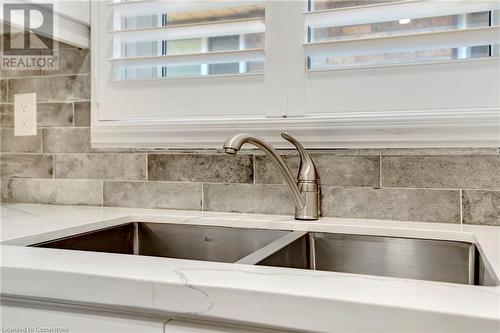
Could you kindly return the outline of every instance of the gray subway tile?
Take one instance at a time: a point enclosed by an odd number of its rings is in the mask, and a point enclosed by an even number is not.
[[[121,180],[146,180],[146,166],[147,158],[145,154],[57,154],[55,157],[55,169],[56,171],[55,178],[78,179],[98,179]]]
[[[13,108],[13,104],[0,104],[0,127],[13,127],[14,123]]]
[[[67,180],[45,179],[13,179],[13,194],[15,202],[26,203],[60,204],[77,205],[102,205],[102,181],[90,180]]]
[[[41,127],[73,127],[73,103],[66,102],[62,103],[52,103],[37,103],[37,125]],[[14,121],[13,104],[2,104],[0,107],[0,119],[2,127],[14,127]]]
[[[383,186],[393,187],[442,188],[483,189],[500,189],[500,155],[486,155],[482,156],[478,155],[473,156],[470,155],[466,156],[382,156],[382,172]]]
[[[274,163],[268,156],[264,155],[255,155],[255,183],[274,184],[280,184],[284,183],[280,172],[277,167]],[[298,168],[298,156],[291,152],[289,153],[290,155],[280,152],[281,156],[286,163],[288,165],[294,176],[297,174]],[[320,173],[321,176],[321,170]]]
[[[11,202],[13,201],[12,190],[12,179],[0,179],[1,195],[0,201],[3,202]]]
[[[10,61],[9,56],[4,58],[5,63],[0,66],[0,77],[3,78],[22,77],[29,76],[36,76],[41,75],[41,71],[40,66],[37,66],[37,64],[31,64],[29,68],[27,68],[18,64],[18,61],[14,62]],[[1,37],[0,40],[2,45],[0,45],[0,54],[2,54],[1,50],[3,46],[3,42],[2,39],[5,40],[9,39],[12,47],[20,46],[24,45],[24,33],[17,33],[1,34],[1,30],[0,32]],[[30,34],[30,43],[33,48],[41,48],[45,47],[38,37],[31,33]],[[42,54],[39,50],[30,50],[29,55],[38,56]],[[14,60],[20,60],[14,58]]]
[[[463,213],[463,223],[470,224],[495,225],[500,226],[500,191],[464,190],[466,191],[462,191]]]
[[[166,181],[182,181],[205,182],[253,183],[253,163],[252,156],[241,156],[190,154],[150,154],[148,160],[148,166],[149,180]]]
[[[6,80],[0,80],[0,102],[7,102],[8,100],[8,81]]]
[[[72,103],[66,102],[61,103],[38,103],[37,106],[38,126],[45,127],[71,127],[73,124],[73,108]]]
[[[86,74],[81,75],[53,76],[26,78],[10,79],[8,92],[9,96],[9,101],[13,101],[14,94],[35,92],[37,95],[37,101],[41,102],[62,101],[89,100],[90,98],[90,75]]]
[[[379,156],[375,155],[346,155],[324,154],[310,154],[315,163],[319,173],[321,184],[326,185],[351,186],[363,186],[378,187],[380,183],[379,177],[380,173],[379,164]],[[255,156],[255,171],[256,183],[266,183],[270,184],[283,183],[281,175],[279,171],[269,157],[265,156]],[[294,176],[297,174],[299,166],[299,160],[297,155],[286,155],[282,157],[290,167]]]
[[[456,190],[401,189],[392,189],[388,188],[376,189],[365,187],[327,187],[322,187],[322,210],[323,216],[350,218],[385,219],[394,220],[449,223],[460,223],[460,191]]]
[[[18,178],[53,178],[53,156],[44,154],[3,154],[0,156],[1,176],[3,178],[9,178],[13,177]]]
[[[59,49],[54,51],[55,58],[55,62],[57,65],[57,69],[47,70],[43,70],[43,75],[48,76],[48,75],[71,74],[86,73],[90,73],[90,53],[89,49],[69,48]]]
[[[40,131],[37,131],[37,135],[25,136],[14,136],[14,128],[1,128],[1,153],[8,152],[33,153],[41,152],[41,135]]]
[[[138,182],[116,181],[104,181],[104,206],[132,207],[149,208],[177,209],[192,210],[201,210],[201,205],[202,185],[199,183],[180,183],[158,182]]]
[[[77,127],[73,128],[68,127],[64,128],[45,128],[42,130],[43,152],[50,153],[124,153],[137,151],[133,149],[123,149],[119,148],[115,149],[108,149],[92,148],[90,140],[90,128],[86,127]]]
[[[255,185],[245,184],[203,184],[203,209],[207,211],[235,212],[248,213],[277,214],[293,214],[294,208],[288,189],[283,185],[274,185],[259,184]]]
[[[90,102],[75,102],[74,109],[74,125],[77,127],[89,127],[90,125]]]
[[[32,69],[28,70],[24,69],[19,69],[13,68],[11,69],[1,69],[0,72],[0,77],[7,78],[16,78],[27,77],[40,76],[42,72],[41,68],[37,69]]]
[[[80,153],[91,152],[92,150],[90,142],[90,128],[45,128],[43,131],[43,152],[60,153]]]
[[[20,67],[12,64],[10,61],[0,69],[0,77],[5,78],[12,78],[27,77],[40,76],[42,73],[41,67],[37,66],[34,66],[29,69]],[[41,55],[40,51],[39,53],[35,55]]]

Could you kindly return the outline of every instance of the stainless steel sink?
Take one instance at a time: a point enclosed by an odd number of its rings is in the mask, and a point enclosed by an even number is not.
[[[263,265],[351,273],[425,280],[477,285],[497,285],[498,281],[488,268],[477,248],[474,244],[465,242],[440,240],[341,234],[311,232],[294,241],[256,264]]]
[[[488,286],[498,285],[497,279],[475,245],[467,242],[424,239],[295,231],[273,230],[142,222],[134,222],[31,245],[39,247],[153,256],[232,263],[249,264],[373,275]]]
[[[290,231],[250,229],[192,225],[149,223],[136,222],[86,233],[48,242],[32,245],[40,247],[77,250],[129,254],[221,262],[235,262],[264,246],[286,235]]]

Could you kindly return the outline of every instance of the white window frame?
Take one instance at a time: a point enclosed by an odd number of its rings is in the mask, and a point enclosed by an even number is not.
[[[91,141],[95,148],[220,148],[227,136],[240,132],[248,132],[265,138],[278,147],[289,147],[278,135],[285,130],[294,133],[308,148],[431,147],[487,147],[500,146],[500,59],[496,58],[402,65],[392,65],[321,71],[305,71],[304,38],[304,13],[306,9],[306,1],[266,1],[266,59],[264,76],[266,81],[265,97],[270,111],[265,115],[243,118],[218,117],[162,118],[159,113],[156,119],[105,119],[99,109],[103,81],[98,79],[103,60],[101,52],[103,45],[99,45],[100,35],[104,30],[99,27],[99,2],[92,2],[92,122]],[[339,95],[331,94],[331,101],[324,97],[329,93],[322,84],[323,79],[333,92],[340,91]],[[433,101],[436,107],[425,107],[423,96]],[[451,84],[460,80],[465,73],[471,83]],[[179,80],[217,80],[217,78],[204,77]],[[401,89],[401,81],[408,85],[408,89]],[[360,91],[346,88],[362,86]],[[453,91],[443,83],[449,81]],[[440,84],[438,89],[433,85],[435,80]],[[330,107],[336,112],[324,112]],[[234,80],[241,79],[234,75]]]

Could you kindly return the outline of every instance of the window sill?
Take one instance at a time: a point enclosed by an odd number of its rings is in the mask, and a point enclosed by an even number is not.
[[[355,115],[351,114],[310,115],[303,117],[275,118],[193,119],[158,119],[154,122],[134,121],[105,121],[94,123],[92,127],[92,145],[96,148],[220,148],[227,137],[238,132],[248,132],[263,137],[279,148],[290,148],[280,137],[280,131],[289,131],[298,137],[307,148],[364,148],[445,147],[483,147],[500,146],[500,110],[496,108],[483,108],[485,109],[436,110],[361,112]]]

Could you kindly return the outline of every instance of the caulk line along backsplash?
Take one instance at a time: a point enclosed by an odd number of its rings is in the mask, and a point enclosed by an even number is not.
[[[215,150],[112,150],[92,149],[90,142],[90,50],[73,48],[63,45],[59,52],[59,71],[2,71],[0,83],[1,140],[1,200],[7,202],[44,203],[178,209],[279,214],[293,214],[293,208],[287,189],[282,183],[278,171],[267,157],[256,151],[249,151],[237,156],[229,156]],[[313,156],[321,175],[322,211],[324,216],[435,222],[500,225],[500,155],[498,147],[486,148],[436,149],[341,149],[314,151]],[[13,94],[36,92],[38,100],[38,136],[13,137]],[[298,158],[288,151],[284,151],[286,161],[296,171]]]

